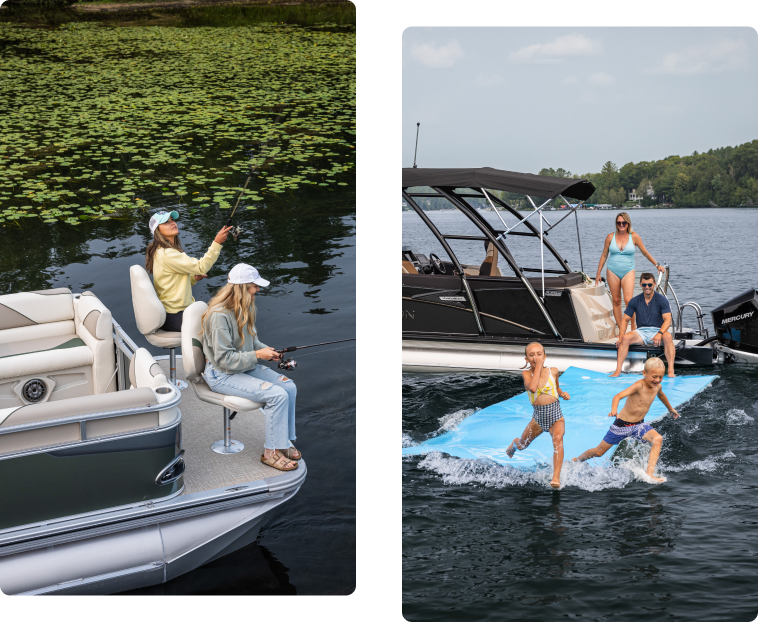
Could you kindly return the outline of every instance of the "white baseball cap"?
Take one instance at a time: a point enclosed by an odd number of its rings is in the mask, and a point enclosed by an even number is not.
[[[177,211],[173,211],[169,212],[162,210],[152,215],[149,222],[149,226],[151,234],[154,234],[156,228],[161,224],[168,222],[169,218],[178,219],[179,215]]]
[[[262,287],[266,287],[269,286],[270,282],[260,277],[260,275],[257,269],[247,264],[236,264],[231,270],[228,276],[228,282],[232,284],[245,284],[254,283]]]

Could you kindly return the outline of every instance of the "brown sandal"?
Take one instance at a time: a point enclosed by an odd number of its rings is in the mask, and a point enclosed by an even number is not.
[[[285,450],[278,450],[281,454],[290,459],[296,461],[302,459],[302,454],[295,447],[291,447]]]
[[[295,462],[293,462],[287,458],[278,451],[277,451],[268,458],[265,458],[263,454],[261,457],[261,462],[278,470],[283,471],[290,471],[296,469],[299,465]],[[287,467],[283,465],[292,462],[292,466]]]

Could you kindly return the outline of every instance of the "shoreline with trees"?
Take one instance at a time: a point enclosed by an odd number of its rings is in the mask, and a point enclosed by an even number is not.
[[[590,180],[597,188],[584,205],[604,205],[617,208],[758,207],[758,139],[735,147],[730,146],[709,150],[703,153],[695,152],[688,156],[673,155],[657,161],[628,162],[619,168],[611,161],[606,162],[599,173],[573,174],[564,169],[543,168],[539,171],[540,175]],[[494,193],[517,209],[533,209],[523,195],[496,190]],[[443,204],[431,197],[418,201],[425,210],[444,209]],[[563,202],[558,200],[554,203],[559,207]]]

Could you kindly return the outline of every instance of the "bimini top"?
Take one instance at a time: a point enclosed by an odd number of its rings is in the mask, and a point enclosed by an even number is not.
[[[403,168],[403,177],[402,184],[403,188],[417,186],[471,188],[481,188],[506,191],[547,198],[553,198],[560,194],[566,197],[582,200],[589,198],[595,190],[595,186],[586,179],[572,179],[513,172],[485,167],[481,168]]]

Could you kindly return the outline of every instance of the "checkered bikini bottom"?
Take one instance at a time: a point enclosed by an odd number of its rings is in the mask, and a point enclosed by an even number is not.
[[[557,401],[547,405],[534,405],[533,418],[543,430],[547,432],[553,424],[563,417],[563,416],[559,402]]]

